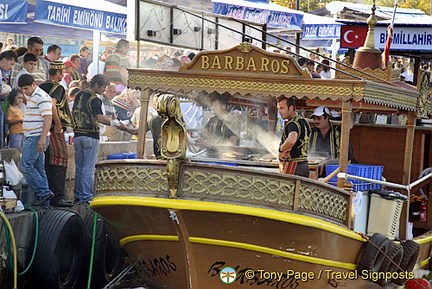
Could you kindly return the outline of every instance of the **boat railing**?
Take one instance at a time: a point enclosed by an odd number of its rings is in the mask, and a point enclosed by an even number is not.
[[[271,209],[283,212],[289,212],[316,216],[326,220],[346,227],[350,227],[352,193],[312,179],[276,173],[224,165],[206,164],[182,161],[178,173],[178,188],[174,198],[206,201],[204,202],[227,203],[237,205]],[[173,198],[169,193],[169,187],[166,169],[166,161],[130,160],[109,160],[96,163],[95,196],[99,197],[116,195],[164,198]]]
[[[432,173],[430,173],[415,181],[410,184],[406,185],[398,184],[390,182],[378,180],[362,177],[351,175],[344,173],[340,173],[339,172],[338,177],[342,178],[355,180],[368,182],[370,183],[379,184],[387,187],[401,189],[410,192],[414,190],[412,189],[419,188],[426,185],[431,182],[432,182]]]

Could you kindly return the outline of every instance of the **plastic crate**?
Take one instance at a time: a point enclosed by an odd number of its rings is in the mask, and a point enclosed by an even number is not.
[[[347,168],[347,174],[362,177],[378,180],[382,180],[383,166],[379,166],[356,164],[349,164]],[[348,180],[353,183],[353,191],[366,191],[372,189],[380,189],[382,185],[374,184],[362,181],[356,180]],[[326,165],[326,176],[333,172],[339,165]],[[337,175],[328,182],[332,185],[337,185]]]
[[[119,153],[115,154],[111,154],[107,156],[108,161],[109,160],[114,159],[136,159],[136,153]]]

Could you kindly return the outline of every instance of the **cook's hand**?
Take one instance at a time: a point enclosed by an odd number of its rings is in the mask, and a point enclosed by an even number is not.
[[[195,140],[195,144],[202,147],[209,148],[211,147],[210,143],[207,141],[201,138],[197,138],[199,139]]]
[[[279,160],[288,160],[290,157],[290,151],[281,151],[283,152],[278,152],[278,156]]]

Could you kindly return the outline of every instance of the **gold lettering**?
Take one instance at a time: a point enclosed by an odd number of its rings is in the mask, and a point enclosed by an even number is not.
[[[269,70],[268,66],[269,64],[269,59],[267,58],[261,57],[261,67],[260,71],[263,71],[268,72]]]
[[[282,60],[281,65],[281,69],[280,73],[282,74],[286,74],[289,73],[290,69],[289,68],[290,61],[288,60]]]
[[[255,59],[251,57],[251,59],[250,57],[246,68],[246,70],[258,71],[257,70],[257,68],[255,63]]]
[[[201,59],[201,69],[209,69],[209,57],[207,56],[202,56]]]
[[[278,73],[280,69],[280,64],[278,60],[272,60],[271,65],[271,71],[274,73]]]
[[[225,69],[233,70],[233,68],[232,64],[234,60],[232,56],[225,56]]]
[[[236,59],[237,63],[236,64],[236,68],[234,69],[239,70],[243,70],[244,68],[244,58],[242,57],[237,56]]]
[[[217,68],[218,69],[222,69],[220,62],[219,56],[215,56],[213,60],[213,63],[211,67],[213,69]]]

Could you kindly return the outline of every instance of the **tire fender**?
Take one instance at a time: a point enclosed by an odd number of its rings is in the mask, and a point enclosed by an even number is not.
[[[384,260],[379,270],[379,272],[386,272],[393,273],[397,271],[403,257],[403,248],[402,246],[398,244],[393,242],[389,242],[389,245],[386,252],[387,257]],[[390,278],[388,279],[380,279],[376,281],[377,284],[383,287],[387,285],[392,279]]]
[[[82,262],[83,252],[83,223],[81,217],[75,212],[64,210],[49,210],[41,217],[39,229],[39,240],[36,252],[34,263],[32,267],[37,279],[44,285],[40,288],[73,288],[77,280]]]
[[[403,257],[400,264],[400,267],[403,271],[399,270],[399,272],[412,272],[418,259],[420,246],[419,245],[419,244],[411,240],[405,240],[407,241],[402,241],[401,244],[404,250]],[[396,279],[392,280],[392,282],[398,285],[404,285],[408,279],[404,278],[400,278],[402,279]]]
[[[363,251],[357,266],[357,270],[361,272],[362,270],[366,270],[374,272],[378,272],[382,265],[384,261],[385,257],[383,252],[387,252],[387,249],[389,245],[389,239],[381,234],[375,233],[363,247]]]

